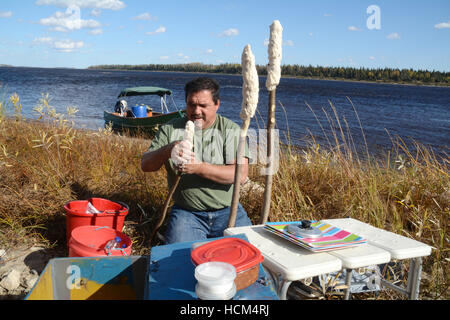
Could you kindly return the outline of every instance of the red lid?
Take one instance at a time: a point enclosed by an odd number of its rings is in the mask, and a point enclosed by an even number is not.
[[[193,250],[191,254],[191,258],[196,265],[207,262],[214,261],[225,262],[231,264],[235,267],[237,273],[251,268],[264,260],[264,259],[259,250],[248,242],[238,238],[222,238],[224,239],[215,240],[200,246]]]

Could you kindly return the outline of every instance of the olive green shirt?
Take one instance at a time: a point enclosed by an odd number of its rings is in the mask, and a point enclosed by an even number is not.
[[[196,130],[194,137],[194,152],[197,160],[213,164],[220,165],[231,164],[235,162],[239,139],[240,127],[231,120],[217,114],[216,120],[211,127],[203,130]],[[233,189],[233,184],[221,184],[194,174],[183,174],[173,197],[174,202],[182,208],[192,211],[209,211],[222,209],[231,205]],[[172,120],[160,127],[151,144],[149,151],[154,151],[174,141],[183,140],[185,126],[188,118]],[[175,165],[170,158],[164,164],[167,171],[167,177],[169,188],[173,185],[176,175]],[[244,153],[244,157],[250,158],[247,142]]]

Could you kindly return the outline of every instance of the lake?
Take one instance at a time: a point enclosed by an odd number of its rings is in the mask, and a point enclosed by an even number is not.
[[[301,147],[307,143],[312,133],[318,143],[327,147],[329,140],[334,147],[333,131],[340,135],[340,126],[345,134],[345,139],[352,140],[358,151],[365,150],[364,133],[370,153],[376,154],[392,148],[392,139],[397,136],[402,138],[409,148],[413,149],[412,141],[416,141],[432,148],[438,154],[448,153],[450,138],[450,87],[417,86],[358,82],[282,78],[277,89],[276,125],[280,132],[280,138],[285,142],[289,138],[290,143]],[[25,68],[0,67],[0,99],[5,101],[15,92],[19,95],[23,108],[22,113],[26,118],[35,119],[39,115],[32,109],[37,105],[42,94],[49,93],[52,105],[58,112],[65,113],[68,106],[76,107],[79,111],[73,119],[77,128],[97,129],[104,127],[103,110],[113,110],[118,95],[123,88],[138,86],[157,86],[167,88],[173,91],[172,100],[179,109],[184,109],[184,84],[198,75],[190,73],[98,70],[76,69]],[[242,95],[242,76],[214,74],[209,76],[217,80],[221,86],[221,105],[219,113],[241,124],[240,114]],[[251,129],[265,128],[268,105],[268,93],[265,87],[265,77],[260,77],[260,94],[257,114],[251,123]],[[152,102],[143,101],[157,111],[160,110],[159,104],[155,106]],[[9,108],[6,113],[11,116],[14,111]],[[129,101],[129,106],[142,101]]]

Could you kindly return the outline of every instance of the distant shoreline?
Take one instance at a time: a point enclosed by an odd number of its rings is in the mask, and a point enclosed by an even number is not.
[[[344,82],[365,83],[379,84],[402,85],[414,86],[435,87],[450,87],[450,83],[438,83],[434,84],[424,83],[416,82],[418,83],[404,82],[384,81],[358,80],[354,79],[338,78],[328,78],[312,77],[308,77],[285,75],[281,75],[281,78],[293,79],[316,80]],[[243,76],[240,74],[233,73],[229,73],[198,71],[195,72],[191,71],[181,71],[159,70],[138,70],[134,69],[94,68],[90,67],[85,70],[111,71],[122,71],[145,72],[157,72],[180,73],[205,74],[221,75],[236,76]],[[260,75],[260,77],[264,77],[267,75]]]
[[[415,86],[436,87],[450,87],[450,83],[441,82],[435,83],[412,82],[385,80],[375,80],[360,79],[362,80],[334,77],[317,77],[313,76],[309,77],[304,76],[284,75],[282,73],[282,78],[312,80],[335,81],[359,83],[365,83],[399,85]],[[86,68],[53,67],[40,67],[18,66],[0,64],[0,68],[24,68],[47,69],[56,69],[79,70],[115,71],[122,71],[145,72],[160,72],[181,73],[204,74],[224,75],[233,76],[241,76],[240,73],[212,72],[204,71],[188,71],[166,70],[150,70],[127,68],[108,68],[91,66]],[[265,77],[267,75],[260,75],[261,77]]]
[[[340,78],[318,78],[310,77],[312,78],[304,77],[282,76],[282,78],[294,78],[312,80],[338,81],[346,82],[363,83],[381,84],[400,85],[415,86],[436,87],[450,87],[450,83],[446,83],[428,84],[418,82],[418,83],[405,82],[381,81],[359,80]]]

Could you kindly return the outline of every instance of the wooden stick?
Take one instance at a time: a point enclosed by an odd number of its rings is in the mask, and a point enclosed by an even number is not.
[[[177,171],[175,181],[170,189],[162,210],[159,221],[158,222],[151,235],[149,242],[149,246],[151,246],[152,241],[156,233],[163,223],[165,219],[167,212],[169,204],[176,189],[180,181],[181,177],[181,172]],[[186,122],[183,142],[186,141],[191,143],[192,147],[194,140],[195,124],[190,120]]]
[[[160,218],[151,235],[149,242],[149,246],[151,247],[151,244],[154,237],[156,233],[162,225],[165,219],[170,202],[175,191],[179,183],[181,178],[181,174],[177,174],[174,183],[169,191],[169,192],[161,212]]]
[[[276,89],[269,92],[269,107],[268,114],[267,137],[267,158],[265,184],[264,200],[263,205],[262,212],[260,218],[260,224],[264,224],[267,222],[270,210],[272,189],[273,178],[273,174],[272,170],[273,166],[273,131],[275,124],[275,103]]]
[[[241,59],[242,64],[243,86],[242,92],[243,96],[242,106],[240,116],[243,121],[241,127],[235,167],[235,174],[232,199],[228,224],[228,228],[234,227],[236,221],[237,209],[239,202],[242,173],[243,156],[246,143],[246,138],[251,119],[255,114],[258,102],[259,90],[259,80],[256,68],[254,55],[252,53],[250,45],[247,45],[243,51]]]
[[[241,127],[235,167],[235,179],[233,188],[233,192],[230,213],[228,224],[228,228],[234,227],[236,219],[238,203],[239,203],[241,181],[242,173],[242,169],[243,157],[246,141],[247,132],[250,124],[250,118],[243,121],[243,123]]]
[[[280,81],[281,73],[282,41],[282,34],[283,28],[278,20],[274,20],[270,28],[270,34],[268,50],[269,56],[269,62],[267,69],[266,87],[269,92],[269,105],[267,131],[267,161],[266,170],[264,199],[262,211],[260,218],[260,223],[264,224],[267,222],[270,210],[273,178],[273,132],[275,124],[275,104],[276,88]]]

